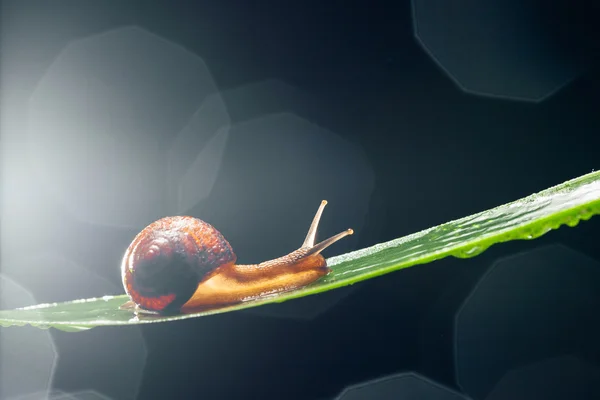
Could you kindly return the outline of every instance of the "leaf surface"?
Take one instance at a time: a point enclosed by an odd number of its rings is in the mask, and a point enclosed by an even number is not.
[[[519,239],[534,239],[565,224],[571,227],[600,213],[600,172],[593,172],[530,196],[498,207],[397,239],[327,259],[328,265],[334,270],[329,275],[302,289],[240,304],[216,309],[172,316],[137,315],[132,311],[118,308],[129,299],[124,295],[85,299],[62,303],[44,304],[11,310],[0,310],[0,326],[32,325],[42,328],[52,327],[68,331],[79,331],[99,326],[153,323],[192,318],[248,308],[270,303],[281,302],[338,288],[415,265],[427,263],[449,256],[464,258],[476,256],[494,244]]]

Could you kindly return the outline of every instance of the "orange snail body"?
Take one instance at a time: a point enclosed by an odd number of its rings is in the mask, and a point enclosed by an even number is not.
[[[237,258],[230,245],[220,232],[209,224],[199,219],[187,216],[165,217],[150,224],[137,235],[127,249],[123,258],[121,269],[124,288],[131,300],[121,307],[126,308],[133,306],[142,310],[165,313],[222,305],[233,304],[276,293],[293,290],[304,286],[331,272],[320,252],[333,243],[354,232],[349,229],[315,245],[316,232],[321,215],[327,202],[322,201],[302,246],[285,256],[253,265],[236,265]]]

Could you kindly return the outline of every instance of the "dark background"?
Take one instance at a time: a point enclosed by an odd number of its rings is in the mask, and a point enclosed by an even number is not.
[[[248,116],[287,111],[338,135],[323,145],[335,146],[340,137],[350,153],[364,156],[349,179],[319,181],[317,190],[308,180],[274,189],[275,178],[252,185],[253,174],[280,173],[302,168],[302,162],[289,166],[284,155],[272,166],[246,154],[243,140],[223,160],[231,178],[236,176],[234,154],[249,158],[243,191],[218,178],[214,192],[192,213],[201,218],[209,213],[216,227],[223,230],[244,263],[276,256],[299,243],[321,197],[330,200],[323,223],[323,237],[351,226],[360,228],[350,242],[328,250],[328,256],[382,242],[511,201],[598,168],[600,70],[595,28],[600,14],[595,2],[472,2],[406,1],[151,1],[2,1],[2,152],[3,158],[2,273],[22,286],[38,303],[101,295],[104,285],[63,285],[49,263],[17,265],[20,256],[51,252],[59,270],[67,258],[82,277],[91,271],[110,287],[120,287],[118,264],[125,247],[142,225],[122,227],[83,222],[43,192],[23,155],[30,94],[68,42],[122,27],[134,26],[182,46],[204,60],[219,92],[267,81],[257,92],[257,111],[246,110],[254,98],[250,89],[248,102],[224,93],[232,125]],[[594,218],[573,229],[565,227],[536,240],[501,244],[470,260],[447,259],[384,276],[332,292],[258,310],[142,327],[95,329],[77,334],[49,331],[58,355],[51,387],[66,392],[92,390],[111,398],[168,399],[333,399],[349,386],[399,374],[385,385],[368,384],[362,398],[400,398],[410,392],[418,398],[452,398],[449,389],[480,399],[592,399],[600,386],[600,321],[598,314],[600,281],[599,222]],[[155,122],[173,115],[202,99],[169,98],[147,118]],[[327,167],[328,152],[306,151],[305,162]],[[268,218],[273,208],[282,215],[295,214],[280,224],[276,217],[258,232],[255,222]],[[354,163],[338,153],[333,177],[344,176],[342,165]],[[93,71],[103,71],[105,60],[94,60]],[[158,197],[169,188],[156,187]],[[438,390],[429,380],[448,388]],[[358,192],[365,201],[352,200]],[[251,143],[264,150],[270,145]]]

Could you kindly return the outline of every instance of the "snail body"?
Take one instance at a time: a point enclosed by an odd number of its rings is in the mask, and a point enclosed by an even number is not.
[[[230,245],[220,232],[211,225],[199,219],[187,216],[164,217],[152,223],[138,233],[125,252],[121,267],[122,279],[125,290],[130,299],[122,308],[134,307],[143,311],[167,313],[233,304],[303,287],[326,275],[331,271],[321,253],[327,247],[344,237],[353,233],[352,229],[341,232],[317,244],[314,243],[320,218],[327,202],[323,200],[314,218],[304,242],[300,248],[282,257],[256,264],[243,265],[236,264],[237,258]]]

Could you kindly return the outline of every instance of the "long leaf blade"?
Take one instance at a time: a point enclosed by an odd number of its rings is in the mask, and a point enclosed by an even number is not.
[[[476,256],[494,244],[519,239],[534,239],[565,224],[572,227],[576,226],[580,220],[586,220],[600,213],[600,172],[593,172],[530,196],[477,214],[443,224],[411,235],[328,259],[328,264],[334,269],[331,274],[303,289],[233,306],[189,314],[162,317],[154,316],[136,316],[132,311],[120,310],[119,306],[127,300],[126,296],[108,296],[61,303],[45,304],[18,309],[0,311],[0,326],[8,326],[28,324],[42,328],[52,327],[68,331],[80,331],[98,326],[164,322],[238,310],[270,303],[285,301],[338,288],[415,265],[426,263],[449,256],[464,258]]]

